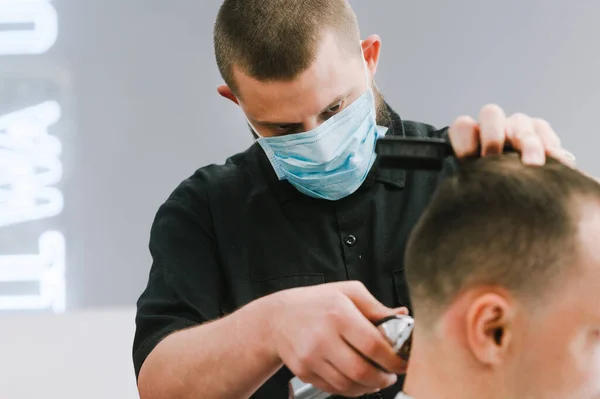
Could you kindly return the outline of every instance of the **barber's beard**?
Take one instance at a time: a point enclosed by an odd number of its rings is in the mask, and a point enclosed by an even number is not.
[[[390,127],[393,122],[391,114],[386,104],[383,96],[373,81],[373,91],[375,99],[376,113],[376,119],[377,125],[384,127]]]

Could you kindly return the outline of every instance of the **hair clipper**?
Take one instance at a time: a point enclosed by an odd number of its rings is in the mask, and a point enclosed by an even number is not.
[[[412,333],[414,325],[414,319],[407,315],[394,315],[386,318],[374,323],[378,329],[387,339],[394,350],[403,360],[408,361],[410,353],[412,340]],[[331,395],[323,392],[311,385],[303,383],[295,377],[292,381],[292,386],[294,394],[293,399],[325,399],[330,397]]]
[[[380,331],[388,340],[397,354],[406,361],[409,359],[412,341],[412,333],[414,325],[414,319],[407,315],[396,315],[381,320],[375,324]]]

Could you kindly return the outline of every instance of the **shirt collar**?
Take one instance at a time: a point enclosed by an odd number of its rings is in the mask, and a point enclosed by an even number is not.
[[[406,181],[406,171],[399,169],[384,169],[379,166],[379,162],[376,160],[363,186],[369,186],[373,184],[373,182],[381,182],[399,189],[404,188]],[[404,137],[406,136],[404,124],[398,113],[396,113],[386,102],[385,104],[391,117],[391,122],[386,136],[395,136]]]
[[[300,192],[286,180],[279,180],[273,169],[273,168],[264,152],[257,142],[253,146],[258,155],[260,166],[267,180],[269,186],[281,204],[297,197],[306,197]],[[380,182],[397,189],[403,189],[406,182],[406,171],[397,169],[384,169],[380,168],[377,159],[359,190],[360,191],[367,189],[377,182]],[[385,104],[391,117],[391,121],[386,136],[396,136],[405,137],[405,129],[403,121],[397,113],[386,103]]]

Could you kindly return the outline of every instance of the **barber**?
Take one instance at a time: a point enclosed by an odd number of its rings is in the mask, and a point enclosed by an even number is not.
[[[406,366],[371,322],[398,313],[406,313],[409,306],[402,262],[406,239],[435,189],[436,173],[380,170],[374,150],[376,139],[385,135],[449,138],[457,157],[497,155],[506,143],[521,152],[523,163],[542,165],[547,154],[571,162],[548,122],[521,114],[507,116],[496,104],[483,107],[477,118],[459,117],[449,128],[439,129],[420,123],[405,121],[385,102],[374,81],[380,55],[380,38],[372,35],[361,41],[355,15],[346,0],[225,0],[216,19],[215,44],[217,63],[226,84],[217,89],[221,95],[239,105],[257,141],[249,149],[230,158],[225,165],[207,165],[179,185],[158,211],[151,230],[150,249],[153,260],[147,287],[139,299],[133,356],[141,399],[241,398],[274,399],[288,397],[288,382],[294,375],[324,391],[345,396],[357,396],[379,392],[378,397],[391,398],[399,391]],[[220,140],[218,131],[202,132]]]

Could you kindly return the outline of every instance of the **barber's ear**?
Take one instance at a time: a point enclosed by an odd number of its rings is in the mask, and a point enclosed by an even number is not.
[[[515,320],[515,311],[514,306],[510,304],[508,300],[500,294],[489,293],[479,297],[472,303],[467,312],[466,323],[467,343],[474,357],[480,362],[486,365],[491,366],[502,364],[506,359],[510,347],[513,343],[513,328]]]
[[[371,35],[361,42],[364,57],[372,76],[376,74],[378,64],[380,57],[381,40],[379,36],[375,35]]]
[[[231,101],[238,105],[239,105],[238,99],[237,98],[234,94],[232,90],[226,85],[222,85],[217,88],[218,93],[223,97],[230,100]]]

